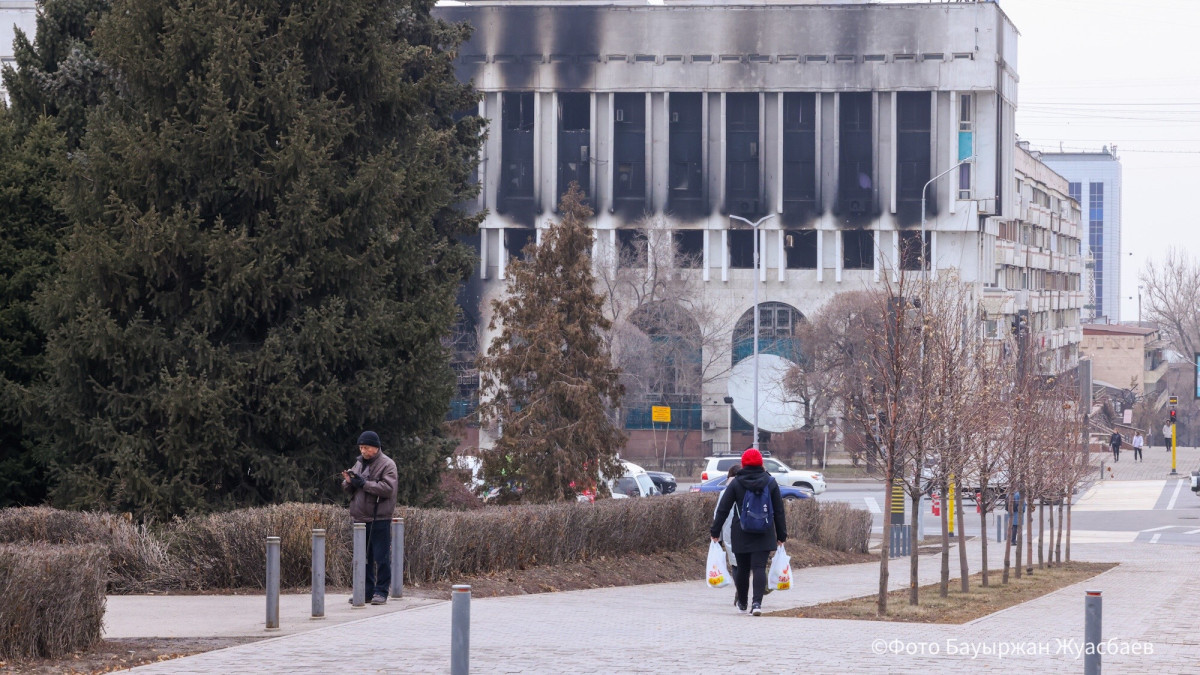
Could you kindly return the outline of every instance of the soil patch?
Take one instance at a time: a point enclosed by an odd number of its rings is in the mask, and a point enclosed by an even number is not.
[[[529,568],[438,583],[405,586],[405,593],[420,597],[449,599],[451,582],[472,585],[472,594],[475,598],[683,581],[702,581],[708,548],[701,547],[695,551],[597,558],[587,561],[553,566]],[[43,659],[21,664],[0,662],[0,672],[22,674],[66,673],[80,675],[106,673],[251,642],[262,638],[147,638],[104,640],[95,650],[77,653],[62,659]],[[833,551],[803,544],[789,543],[788,549],[794,568],[856,563],[878,560],[877,555]],[[329,588],[329,592],[348,592],[349,589]],[[236,594],[249,594],[255,591],[239,590]]]
[[[1001,571],[989,571],[989,588],[981,587],[981,574],[971,575],[968,593],[962,593],[959,579],[950,580],[948,597],[940,598],[937,583],[921,586],[919,590],[919,605],[913,606],[908,604],[909,589],[902,589],[890,592],[888,598],[888,615],[883,617],[876,616],[876,595],[769,613],[768,616],[803,618],[842,619],[951,624],[961,624],[1036,598],[1095,576],[1116,566],[1116,563],[1096,563],[1070,562],[1052,568],[1038,569],[1032,575],[1026,574],[1019,579],[1012,575],[1008,584],[1001,584]]]
[[[24,663],[7,663],[0,660],[0,672],[19,674],[38,674],[61,673],[73,675],[107,673],[229,647],[256,641],[263,638],[241,637],[237,638],[156,638],[112,639],[104,640],[93,650],[75,653],[61,659],[41,659]]]

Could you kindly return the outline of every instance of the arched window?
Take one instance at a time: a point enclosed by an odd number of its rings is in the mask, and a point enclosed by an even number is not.
[[[759,303],[759,352],[773,354],[795,361],[800,358],[800,346],[796,338],[797,327],[804,317],[798,310],[788,304],[777,302]],[[733,336],[732,363],[735,364],[753,354],[753,309],[749,309],[741,316],[736,324]]]
[[[671,427],[679,429],[699,429],[701,424],[700,399],[702,380],[702,335],[698,324],[684,309],[675,303],[661,302],[641,306],[631,317],[621,356],[625,389],[626,428],[637,429],[651,427],[651,407],[668,405],[672,410]]]

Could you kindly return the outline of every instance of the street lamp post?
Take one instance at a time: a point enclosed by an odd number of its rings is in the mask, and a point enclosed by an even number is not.
[[[974,162],[976,157],[972,156],[968,158],[960,161],[948,169],[928,180],[922,188],[920,209],[921,217],[920,263],[923,277],[924,277],[927,264],[925,253],[926,245],[925,241],[926,237],[926,192],[928,187],[936,181],[963,165]]]
[[[753,428],[752,445],[757,448],[759,444],[758,434],[759,396],[759,366],[758,362],[759,340],[758,282],[759,278],[759,263],[758,226],[774,216],[770,214],[754,222],[736,215],[730,215],[730,218],[743,222],[750,226],[753,233],[753,256],[754,260],[753,279],[753,356],[754,360],[753,371],[753,384],[754,388],[753,407]]]

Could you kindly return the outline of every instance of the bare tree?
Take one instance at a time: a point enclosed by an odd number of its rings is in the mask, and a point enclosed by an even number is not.
[[[728,374],[732,365],[725,348],[734,323],[702,278],[701,256],[682,253],[673,236],[673,231],[661,216],[646,216],[637,229],[621,231],[615,248],[602,241],[594,265],[597,286],[613,328],[605,335],[615,362],[621,369],[627,407],[634,408],[658,404],[698,409],[705,384]],[[681,449],[690,431],[685,428],[676,438]],[[666,459],[667,446],[661,448],[660,462]]]
[[[1171,248],[1161,262],[1151,259],[1139,278],[1145,292],[1143,299],[1146,304],[1146,316],[1150,322],[1157,323],[1171,343],[1173,349],[1191,361],[1200,349],[1200,312],[1195,311],[1200,305],[1200,259],[1195,258],[1184,249]]]

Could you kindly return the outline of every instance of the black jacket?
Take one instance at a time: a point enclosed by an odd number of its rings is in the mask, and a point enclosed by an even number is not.
[[[710,532],[711,537],[719,537],[724,523],[736,504],[740,508],[747,490],[758,490],[766,488],[769,482],[770,495],[773,506],[773,520],[776,532],[746,533],[741,530],[739,518],[735,510],[731,529],[732,539],[732,548],[734,553],[749,553],[759,551],[772,551],[776,549],[778,541],[786,541],[787,537],[784,504],[778,485],[771,476],[761,466],[748,466],[742,468],[727,487],[718,506]]]

